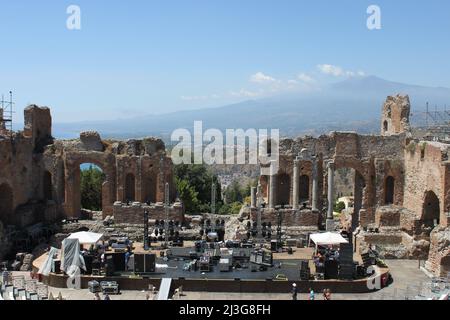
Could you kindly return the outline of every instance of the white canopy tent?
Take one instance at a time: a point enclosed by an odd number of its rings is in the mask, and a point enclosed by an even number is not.
[[[96,244],[103,236],[103,234],[95,233],[91,232],[87,232],[83,231],[83,232],[72,233],[68,238],[69,239],[76,239],[78,240],[80,244]]]
[[[321,233],[311,234],[310,237],[310,241],[312,241],[315,243],[316,247],[320,245],[324,246],[331,245],[339,245],[343,243],[347,243],[349,242],[338,233],[335,233],[327,232],[325,233]]]

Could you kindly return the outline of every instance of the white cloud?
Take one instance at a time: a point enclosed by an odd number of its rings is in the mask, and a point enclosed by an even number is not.
[[[230,94],[231,96],[236,97],[246,97],[248,98],[255,97],[259,96],[263,94],[263,90],[255,91],[251,91],[244,89],[242,89],[238,91],[231,91]]]
[[[269,83],[278,81],[276,79],[261,72],[257,72],[257,73],[253,75],[250,77],[250,81],[256,83]]]
[[[297,78],[301,81],[305,83],[315,83],[316,81],[310,76],[304,73],[302,73],[298,75]]]
[[[348,70],[344,70],[342,67],[329,64],[319,64],[317,67],[321,73],[338,77],[346,76],[347,77],[363,76],[366,74],[362,71],[358,71],[356,72]]]
[[[340,67],[328,64],[321,64],[317,66],[319,67],[318,68],[322,73],[330,75],[336,76],[336,77],[344,75],[344,70]]]

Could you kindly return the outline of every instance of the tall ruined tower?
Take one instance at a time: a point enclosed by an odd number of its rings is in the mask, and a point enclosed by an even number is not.
[[[381,121],[381,136],[387,136],[399,134],[409,131],[410,127],[409,119],[410,115],[410,101],[408,95],[402,95],[398,94],[394,96],[388,96],[383,106]]]
[[[44,146],[52,143],[52,121],[50,111],[50,109],[46,107],[39,107],[35,105],[29,105],[24,111],[24,116],[25,124],[23,133],[25,137],[29,137],[33,139],[33,144],[36,152],[42,152]]]

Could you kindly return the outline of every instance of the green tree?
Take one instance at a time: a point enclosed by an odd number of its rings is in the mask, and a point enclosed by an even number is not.
[[[82,208],[95,211],[99,211],[102,210],[102,185],[105,179],[104,173],[98,168],[91,165],[88,170],[81,170],[80,176],[81,184],[81,204]]]
[[[235,180],[226,188],[225,193],[227,203],[239,202],[242,203],[246,200],[245,199],[251,195],[251,188],[255,186],[256,186],[256,181],[257,180],[248,182],[244,187],[241,186],[238,181]]]
[[[345,203],[343,202],[339,202],[335,203],[335,204],[333,209],[335,213],[336,212],[341,213],[344,208],[345,210]]]
[[[216,208],[220,208],[222,203],[221,198],[221,187],[217,175],[213,174],[207,166],[195,164],[191,165],[185,164],[181,164],[174,167],[175,179],[180,199],[183,201],[185,207],[186,213],[193,214],[211,211],[211,195],[212,183],[215,183],[216,187]]]
[[[242,207],[242,203],[238,202],[234,202],[230,204],[223,204],[220,208],[218,212],[223,215],[232,214],[239,214],[240,211]]]
[[[181,179],[177,177],[175,180],[179,196],[183,203],[186,213],[194,213],[198,212],[199,208],[198,192],[195,191],[194,187],[190,185],[188,181],[184,179]]]

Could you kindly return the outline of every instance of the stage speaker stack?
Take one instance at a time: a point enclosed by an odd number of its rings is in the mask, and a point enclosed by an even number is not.
[[[308,260],[301,260],[300,263],[300,280],[304,280],[305,281],[309,280],[310,274],[311,274],[311,270],[309,268],[309,264]]]
[[[124,271],[126,270],[125,259],[125,253],[121,252],[119,253],[114,253],[113,256],[114,264],[115,268],[115,272],[119,272]]]
[[[325,279],[338,279],[339,271],[338,266],[338,262],[335,260],[327,260],[325,263]]]
[[[309,280],[310,276],[310,271],[309,264],[308,260],[301,260],[300,263],[300,280],[304,280],[305,281]]]
[[[110,253],[109,255],[105,255],[105,270],[106,276],[113,276],[115,272],[114,259],[114,258]]]
[[[278,244],[277,240],[272,240],[271,243],[271,251],[273,252],[277,252],[278,250]]]
[[[60,270],[61,264],[61,260],[54,260],[54,273],[58,274],[61,273],[61,268]]]
[[[82,273],[84,274],[88,274],[88,275],[92,274],[92,265],[93,259],[94,257],[90,255],[83,256],[85,264],[86,267],[86,271],[83,270]]]
[[[156,268],[156,255],[154,254],[135,254],[134,257],[134,265],[135,273],[150,273],[155,272]]]

